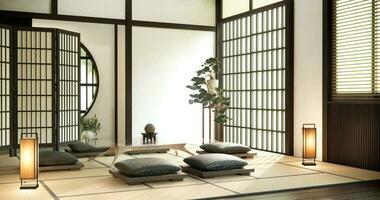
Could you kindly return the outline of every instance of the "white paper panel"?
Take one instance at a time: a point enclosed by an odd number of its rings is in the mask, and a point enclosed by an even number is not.
[[[283,1],[281,0],[252,0],[252,5],[253,9],[259,8],[264,6],[272,4],[278,2]]]
[[[60,0],[58,3],[58,13],[64,15],[71,15],[82,16],[97,17],[108,18],[121,19],[125,19],[125,0]]]
[[[240,13],[245,12],[249,10],[249,1],[251,0],[223,0],[223,18],[224,18],[235,15]]]
[[[158,22],[177,23],[215,26],[215,0],[132,0],[132,7],[133,11],[132,16],[133,20],[152,21]]]
[[[51,0],[0,0],[0,10],[18,11],[25,12],[45,13],[50,13],[51,4]]]
[[[191,83],[191,78],[196,75],[196,70],[200,69],[203,62],[208,58],[214,56],[215,34],[212,32],[180,30],[152,28],[138,27],[133,27],[133,37],[132,42],[133,46],[132,91],[132,96],[133,142],[140,142],[135,138],[141,138],[141,133],[147,123],[153,123],[158,133],[158,140],[162,142],[172,143],[176,142],[199,143],[201,140],[201,123],[202,109],[200,104],[189,105],[189,94],[192,92],[185,86]]]

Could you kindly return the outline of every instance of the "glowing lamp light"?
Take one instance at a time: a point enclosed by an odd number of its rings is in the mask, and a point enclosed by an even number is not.
[[[303,160],[302,164],[306,166],[312,166],[316,165],[315,161],[316,157],[316,129],[315,124],[303,124],[302,131],[303,129]],[[312,159],[312,161],[309,160]],[[305,161],[308,160],[310,161]]]
[[[20,146],[20,175],[21,185],[20,189],[33,189],[38,188],[38,183],[39,161],[39,153],[38,138],[37,134],[29,134],[23,133],[22,135],[21,133]]]

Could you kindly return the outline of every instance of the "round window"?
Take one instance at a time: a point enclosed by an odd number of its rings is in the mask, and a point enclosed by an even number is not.
[[[90,111],[96,100],[98,94],[99,84],[99,78],[97,66],[93,57],[87,48],[82,44],[81,45],[81,67],[80,65],[81,73],[80,86],[81,116],[84,117]]]

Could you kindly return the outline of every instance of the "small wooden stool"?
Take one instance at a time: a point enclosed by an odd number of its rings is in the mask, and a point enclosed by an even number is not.
[[[155,144],[156,142],[156,137],[157,133],[149,134],[145,133],[141,133],[143,136],[143,144],[150,144],[148,143]]]

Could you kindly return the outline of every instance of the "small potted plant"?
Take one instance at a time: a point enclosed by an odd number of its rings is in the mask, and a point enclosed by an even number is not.
[[[191,79],[193,85],[189,85],[186,87],[196,92],[190,95],[191,98],[189,102],[190,104],[197,103],[201,103],[204,107],[214,108],[213,112],[217,113],[214,120],[217,123],[222,124],[226,122],[230,119],[225,113],[227,109],[230,105],[230,100],[228,97],[224,97],[223,92],[225,90],[218,88],[218,81],[215,76],[220,72],[220,66],[219,61],[215,58],[208,58],[202,66],[202,69],[198,70],[196,76]]]
[[[88,143],[90,139],[93,140],[97,138],[97,134],[99,131],[101,127],[100,123],[96,115],[92,117],[82,117],[80,123],[81,141],[85,143]]]

